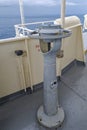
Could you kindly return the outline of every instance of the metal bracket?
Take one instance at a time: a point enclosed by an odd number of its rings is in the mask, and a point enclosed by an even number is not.
[[[59,50],[57,53],[56,57],[59,58],[63,58],[64,56],[64,51],[63,50]]]

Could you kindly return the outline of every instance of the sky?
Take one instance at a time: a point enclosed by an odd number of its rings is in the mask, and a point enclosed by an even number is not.
[[[29,4],[30,6],[35,5],[49,6],[55,6],[59,4],[60,4],[61,0],[24,0],[22,1],[26,4]],[[66,0],[66,4],[69,6],[83,5],[87,5],[87,0]],[[17,3],[20,1],[18,0],[0,0],[0,4],[9,4],[7,3],[12,4]]]
[[[28,10],[34,14],[36,14],[41,13],[39,14],[48,13],[49,15],[50,11],[53,15],[54,14],[57,12],[57,13],[59,12],[60,14],[60,4],[62,0],[23,0],[24,5],[25,5],[29,6]],[[69,13],[86,13],[87,11],[87,0],[66,0],[66,12]],[[19,0],[0,0],[0,6],[10,5],[14,5],[19,3]]]

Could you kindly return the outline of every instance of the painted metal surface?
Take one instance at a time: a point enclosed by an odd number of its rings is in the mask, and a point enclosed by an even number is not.
[[[61,22],[62,20],[61,24],[64,29],[65,23],[65,18],[66,6],[66,0],[61,0]]]
[[[23,0],[19,0],[20,10],[21,22],[22,26],[25,22],[24,15],[23,3]]]
[[[62,123],[64,119],[64,112],[62,108],[60,106],[59,108],[58,97],[58,93],[57,91],[58,83],[56,75],[56,53],[61,49],[62,39],[62,38],[69,37],[71,35],[71,31],[65,30],[59,25],[49,24],[45,24],[40,27],[38,32],[39,34],[38,38],[40,41],[40,47],[43,43],[43,47],[41,47],[41,50],[43,54],[44,60],[44,85],[43,92],[44,90],[43,99],[43,105],[38,109],[37,116],[39,123],[43,125],[45,127],[51,128],[55,128],[62,124]],[[43,51],[44,45],[45,45],[47,44],[48,49],[44,50],[44,53]],[[33,34],[32,38],[34,36]],[[53,46],[50,45],[53,44]]]

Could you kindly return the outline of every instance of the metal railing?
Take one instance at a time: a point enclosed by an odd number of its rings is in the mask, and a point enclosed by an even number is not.
[[[52,21],[47,21],[35,22],[22,24],[15,25],[15,30],[17,38],[18,37],[19,37],[23,36],[21,37],[25,36],[29,36],[29,34],[36,30],[37,30],[38,27],[43,24],[47,23],[51,24],[49,23],[54,23],[54,20],[50,20]]]

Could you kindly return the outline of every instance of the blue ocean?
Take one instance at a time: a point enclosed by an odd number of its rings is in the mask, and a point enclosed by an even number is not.
[[[0,39],[10,38],[11,37],[15,37],[15,30],[14,25],[19,24],[21,23],[20,16],[20,14],[19,7],[13,8],[15,6],[0,6]],[[25,15],[25,22],[27,23],[32,22],[45,21],[50,20],[54,20],[60,17],[60,15],[54,14],[46,14],[40,15],[42,14],[34,15],[30,15],[28,11],[27,12]],[[84,15],[82,14],[76,14],[80,19],[82,24],[83,24]],[[76,15],[74,14],[68,14],[71,15]]]

